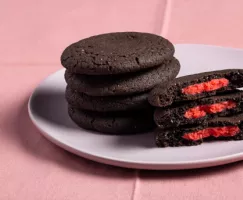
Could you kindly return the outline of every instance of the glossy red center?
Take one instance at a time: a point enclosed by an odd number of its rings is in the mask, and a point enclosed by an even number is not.
[[[184,94],[191,95],[199,94],[203,92],[208,92],[212,91],[217,90],[228,85],[229,83],[229,81],[227,79],[223,78],[219,79],[213,79],[210,81],[197,84],[191,85],[187,87],[182,89],[182,93]]]
[[[203,117],[207,115],[207,114],[211,114],[221,112],[227,109],[231,109],[236,107],[236,103],[233,101],[225,101],[223,102],[217,103],[209,105],[205,105],[197,106],[193,108],[188,109],[184,115],[185,118],[191,119],[195,119]]]
[[[209,128],[194,132],[190,133],[188,133],[182,136],[185,139],[195,141],[212,136],[213,137],[229,137],[234,136],[240,132],[240,130],[238,126],[228,126],[224,127],[219,127]]]

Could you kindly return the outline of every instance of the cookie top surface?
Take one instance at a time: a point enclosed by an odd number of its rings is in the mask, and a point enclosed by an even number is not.
[[[135,72],[127,74],[113,75],[92,76],[88,75],[74,74],[67,70],[66,69],[65,75],[65,79],[69,86],[73,89],[91,96],[108,96],[125,95],[138,93],[150,90],[155,86],[160,83],[166,84],[167,83],[176,77],[180,69],[180,65],[178,60],[174,59],[167,64],[164,64],[158,67],[150,69],[144,70],[146,71]]]
[[[224,126],[231,125],[238,125],[242,124],[243,120],[243,115],[241,112],[240,114],[232,116],[228,116],[216,118],[213,119],[208,122],[208,126],[222,126],[226,125]]]
[[[114,33],[110,33],[93,36],[79,41],[68,46],[63,52],[61,56],[61,62],[64,67],[75,73],[94,75],[117,74],[137,71],[162,64],[165,60],[169,60],[173,57],[174,51],[174,47],[170,41],[160,36],[148,33],[130,32],[116,32]]]

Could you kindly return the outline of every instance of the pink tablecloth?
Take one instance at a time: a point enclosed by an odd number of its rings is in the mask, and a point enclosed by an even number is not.
[[[59,58],[62,51],[68,44],[84,37],[103,32],[132,30],[150,32],[161,34],[176,43],[202,43],[243,48],[243,28],[242,23],[243,15],[242,8],[243,4],[241,0],[150,0],[101,0],[71,0],[67,1],[47,0],[24,0],[20,1],[8,0],[0,0],[0,7],[0,103],[0,200],[7,200],[55,200],[83,199],[94,200],[104,199],[109,200],[179,200],[183,199],[188,200],[219,200],[228,199],[241,200],[243,196],[243,163],[232,164],[227,166],[208,169],[173,172],[162,172],[140,171],[121,169],[91,162],[68,153],[44,139],[28,119],[26,104],[29,96],[38,83],[49,74],[61,68]]]

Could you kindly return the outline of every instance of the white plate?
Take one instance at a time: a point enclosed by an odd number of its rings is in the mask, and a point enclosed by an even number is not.
[[[146,134],[127,136],[116,136],[101,134],[80,129],[69,119],[67,112],[67,107],[64,98],[64,92],[66,84],[64,80],[64,69],[47,77],[38,87],[31,96],[29,103],[29,114],[33,122],[36,126],[43,134],[47,138],[54,143],[67,150],[81,156],[91,160],[112,165],[130,168],[149,169],[163,170],[168,169],[178,169],[199,168],[219,165],[242,160],[243,156],[243,141],[218,142],[206,143],[199,146],[189,147],[167,148],[156,148],[153,139],[153,135]],[[243,68],[243,50],[201,45],[194,45],[184,44],[182,45],[176,45],[176,57],[180,60],[182,67],[180,75],[190,74],[199,72],[229,68]]]

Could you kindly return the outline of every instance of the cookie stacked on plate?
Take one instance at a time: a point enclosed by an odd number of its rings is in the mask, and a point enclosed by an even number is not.
[[[71,118],[80,127],[106,133],[121,134],[143,132],[150,130],[154,126],[153,117],[153,109],[147,100],[149,92],[158,84],[166,84],[177,76],[180,68],[179,62],[173,57],[174,53],[174,47],[169,41],[162,37],[148,33],[128,32],[113,33],[98,35],[84,39],[68,46],[64,51],[61,57],[61,63],[66,68],[65,79],[67,83],[66,94],[66,98],[69,106],[68,111]]]
[[[157,107],[154,114],[154,119],[158,127],[156,131],[156,144],[160,147],[172,146],[195,145],[200,144],[205,140],[217,139],[232,140],[239,140],[243,139],[243,115],[241,114],[243,110],[243,91],[238,90],[237,88],[243,87],[243,69],[230,69],[228,70],[214,71],[181,77],[176,79],[166,86],[164,85],[160,85],[153,89],[149,97],[149,101],[153,106]]]

